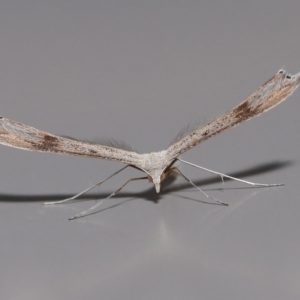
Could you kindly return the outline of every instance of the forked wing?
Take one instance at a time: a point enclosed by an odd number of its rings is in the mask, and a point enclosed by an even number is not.
[[[85,156],[106,159],[120,162],[132,165],[139,166],[141,155],[137,153],[113,147],[90,143],[54,135],[20,123],[8,119],[0,116],[0,144],[31,151],[49,152],[62,154],[66,154],[80,156]]]
[[[168,147],[167,154],[170,158],[175,158],[205,140],[232,127],[237,125],[274,107],[278,104],[283,101],[295,91],[299,84],[300,80],[300,73],[292,76],[288,74],[283,70],[279,70],[277,74],[275,75],[268,81],[242,102],[214,120],[188,133],[179,140]]]

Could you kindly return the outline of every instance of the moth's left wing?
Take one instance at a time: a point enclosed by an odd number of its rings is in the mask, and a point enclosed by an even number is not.
[[[31,151],[49,152],[63,154],[92,157],[106,159],[120,162],[139,167],[141,158],[141,155],[132,151],[125,150],[114,147],[91,143],[54,135],[29,126],[0,116],[0,144]]]

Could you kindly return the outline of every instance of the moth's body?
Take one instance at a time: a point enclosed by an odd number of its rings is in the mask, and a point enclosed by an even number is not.
[[[49,152],[106,159],[123,163],[141,170],[145,172],[149,181],[152,181],[158,194],[159,192],[161,183],[169,172],[175,170],[193,185],[195,185],[176,168],[172,166],[178,160],[191,165],[196,166],[177,158],[182,154],[205,140],[264,112],[274,107],[283,101],[295,91],[299,84],[300,80],[300,73],[293,75],[288,74],[283,70],[279,70],[274,76],[241,103],[214,120],[202,126],[196,128],[178,137],[176,141],[169,146],[166,150],[144,154],[139,154],[126,147],[118,147],[118,145],[101,145],[54,135],[0,116],[0,144],[31,151]],[[255,184],[241,180],[216,172],[206,169],[211,172],[219,175],[222,177],[227,177],[251,184],[263,186],[273,186],[264,184]],[[132,180],[145,179],[145,177],[131,179],[109,197],[113,196],[127,183]],[[89,211],[98,205],[74,217],[76,218],[84,215]],[[81,193],[69,199],[74,199],[83,193]],[[205,196],[210,197],[198,188]]]
[[[148,153],[150,154],[142,154],[142,157],[141,164],[139,168],[148,174],[148,180],[154,184],[155,186],[156,192],[159,193],[160,191],[160,186],[161,182],[165,179],[166,175],[165,171],[167,171],[169,166],[173,164],[175,160],[173,159],[168,158],[166,151],[167,150],[163,150],[163,151]]]

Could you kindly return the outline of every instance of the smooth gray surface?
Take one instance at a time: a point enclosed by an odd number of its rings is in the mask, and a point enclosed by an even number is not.
[[[0,234],[1,242],[0,299],[256,299],[300,299],[300,268],[299,129],[299,89],[291,98],[270,112],[209,140],[186,153],[182,158],[209,168],[258,182],[286,182],[286,187],[255,189],[233,182],[222,183],[212,175],[183,165],[185,174],[212,196],[229,203],[229,207],[203,203],[203,196],[179,178],[156,195],[151,184],[144,182],[133,182],[117,197],[103,204],[99,213],[74,221],[66,219],[95,204],[95,199],[85,199],[66,205],[47,207],[42,205],[43,200],[61,199],[74,194],[103,179],[123,165],[107,161],[29,152],[0,146]],[[86,139],[111,138],[125,141],[141,152],[164,150],[184,125],[214,117],[240,102],[282,67],[293,73],[300,71],[300,1],[119,1],[104,1],[2,1],[0,5],[0,63],[1,115],[49,132]],[[128,170],[108,182],[91,196],[102,198],[112,192],[130,177],[141,175],[138,171]]]

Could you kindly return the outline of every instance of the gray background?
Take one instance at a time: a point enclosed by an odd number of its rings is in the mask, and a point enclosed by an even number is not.
[[[97,214],[73,221],[67,219],[96,203],[96,199],[105,197],[131,177],[140,176],[140,172],[132,169],[123,172],[84,199],[71,204],[49,207],[42,206],[42,201],[62,199],[74,194],[103,179],[123,165],[108,161],[23,151],[4,146],[0,146],[0,244],[0,299],[300,299],[300,274],[299,123],[299,89],[288,101],[262,116],[209,140],[186,153],[182,158],[208,168],[257,182],[286,183],[284,187],[260,189],[229,181],[222,185],[219,178],[187,166],[180,166],[186,175],[212,196],[229,203],[229,207],[203,203],[204,197],[179,178],[157,195],[149,182],[136,182],[127,186],[119,196],[104,203]],[[165,149],[181,128],[188,124],[212,118],[237,104],[283,67],[292,73],[300,71],[300,4],[299,0],[277,1],[272,0],[262,1],[55,1],[0,1],[0,63],[1,115],[52,133],[72,136],[81,139],[113,138],[124,141],[142,153]]]

